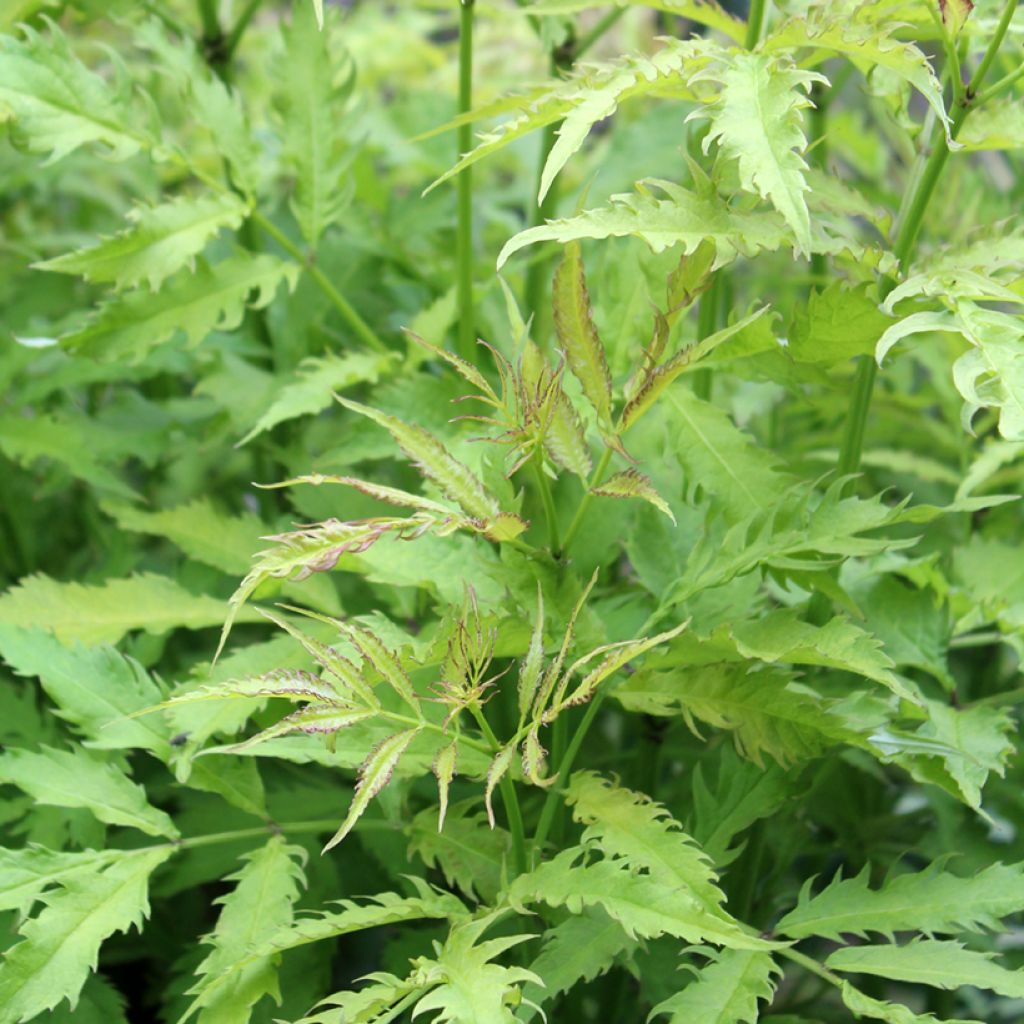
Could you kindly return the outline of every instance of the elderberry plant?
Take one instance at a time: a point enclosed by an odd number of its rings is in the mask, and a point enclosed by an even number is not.
[[[560,1022],[1010,1024],[1024,1008],[1022,770],[1015,760],[1024,644],[1024,232],[1024,14],[1001,0],[752,0],[741,16],[711,0],[408,0],[404,2],[16,0],[0,12],[0,167],[3,201],[0,450],[0,785],[0,1021],[331,1024]]]

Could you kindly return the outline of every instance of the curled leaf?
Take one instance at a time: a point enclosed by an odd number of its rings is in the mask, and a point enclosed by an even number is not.
[[[600,485],[592,489],[592,493],[602,496],[620,498],[637,498],[646,501],[664,513],[675,524],[675,517],[667,503],[657,492],[649,477],[632,468],[614,475]]]
[[[516,747],[513,743],[500,750],[495,754],[487,771],[485,794],[485,805],[488,819],[491,829],[495,827],[496,823],[492,803],[493,792],[507,772],[516,753]]]
[[[456,739],[449,744],[439,749],[433,763],[433,771],[438,781],[439,801],[438,822],[437,831],[442,831],[448,807],[450,784],[456,773],[457,763],[458,743]]]

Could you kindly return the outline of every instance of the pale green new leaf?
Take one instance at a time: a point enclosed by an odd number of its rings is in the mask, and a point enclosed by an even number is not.
[[[726,265],[739,254],[751,256],[762,250],[774,251],[792,242],[792,234],[778,213],[734,209],[709,188],[691,191],[669,182],[659,181],[639,182],[637,193],[612,196],[607,207],[583,212],[570,218],[558,219],[522,231],[507,242],[499,254],[497,265],[499,271],[511,256],[529,245],[545,241],[554,241],[564,244],[577,240],[616,237],[638,237],[657,253],[680,244],[690,254],[707,238],[715,244],[717,266]]]
[[[51,806],[87,809],[104,823],[136,828],[149,835],[176,838],[179,832],[168,815],[150,804],[143,787],[131,781],[117,765],[106,758],[80,750],[73,752],[44,746],[37,751],[15,748],[0,754],[0,782],[12,784],[32,796],[37,803]]]
[[[154,207],[138,207],[129,212],[130,228],[95,245],[35,264],[36,269],[78,275],[96,283],[111,283],[120,290],[147,282],[151,290],[156,291],[167,278],[194,260],[212,238],[224,228],[238,230],[250,207],[231,192],[193,197],[181,197]]]
[[[246,855],[244,867],[227,878],[237,883],[232,891],[218,900],[221,908],[214,931],[204,941],[213,948],[197,969],[198,979],[189,992],[194,998],[182,1020],[199,1011],[198,1024],[248,1024],[253,1006],[267,993],[279,1000],[277,965],[278,956],[273,954],[252,958],[249,952],[270,934],[286,929],[293,921],[293,908],[304,882],[301,864],[306,855],[302,847],[288,846],[282,836],[274,836],[264,845]]]
[[[52,24],[46,38],[27,26],[21,28],[22,37],[0,36],[0,110],[7,108],[13,115],[12,140],[32,153],[49,154],[49,162],[56,161],[87,143],[99,143],[110,158],[120,161],[134,155],[146,141],[144,136],[131,127],[131,112],[123,88],[115,88],[103,77],[89,70],[72,54],[66,37]]]
[[[827,748],[844,743],[864,746],[864,739],[831,710],[835,703],[791,687],[789,675],[773,668],[750,672],[743,665],[726,663],[696,668],[686,673],[638,673],[615,690],[615,697],[628,710],[655,715],[681,715],[697,736],[697,721],[730,731],[739,753],[760,765],[765,754],[783,767],[820,756]]]
[[[140,925],[148,913],[148,876],[174,853],[170,844],[125,853],[102,872],[77,873],[66,878],[60,888],[43,895],[44,909],[20,928],[22,939],[9,949],[0,968],[0,1024],[19,1024],[57,1006],[65,997],[73,1003],[95,965],[101,944],[109,935]]]
[[[266,254],[254,256],[240,252],[214,265],[199,261],[195,272],[182,271],[156,294],[139,290],[116,297],[104,303],[83,327],[61,338],[61,345],[78,354],[106,361],[115,360],[138,361],[153,348],[182,332],[189,346],[198,345],[212,330],[231,331],[239,326],[248,307],[260,308],[269,304],[283,281],[293,288],[299,272],[298,267]]]
[[[802,111],[811,104],[807,94],[814,82],[828,82],[820,75],[800,68],[764,53],[733,52],[718,59],[692,79],[717,83],[721,87],[717,97],[699,113],[710,118],[710,128],[704,142],[705,153],[716,141],[724,159],[737,161],[740,186],[769,200],[792,228],[799,249],[806,254],[812,249],[810,218],[804,193],[810,189],[803,174],[807,166],[802,154],[808,144],[802,128]]]
[[[968,949],[957,941],[921,939],[904,945],[887,944],[844,947],[831,954],[826,963],[829,968],[842,972],[866,974],[902,982],[921,983],[947,990],[970,986],[986,989],[1010,998],[1024,998],[1024,970],[1009,970],[995,959],[995,955]]]
[[[650,1016],[670,1015],[670,1024],[756,1024],[759,1018],[758,1002],[771,1002],[780,970],[768,953],[746,950],[724,950],[718,958],[700,971],[697,977],[681,991],[656,1006]]]
[[[573,774],[565,798],[571,808],[574,820],[584,825],[582,844],[595,843],[607,856],[620,857],[635,867],[645,869],[653,879],[674,889],[691,894],[709,914],[735,924],[723,906],[726,898],[717,884],[718,879],[707,856],[663,806],[641,793],[623,788],[592,772],[582,771]]]
[[[508,901],[516,909],[530,903],[543,902],[554,907],[564,906],[571,914],[579,914],[587,907],[599,907],[620,924],[630,937],[649,938],[668,934],[689,943],[709,942],[731,948],[756,950],[771,948],[770,944],[743,930],[740,925],[723,916],[709,912],[689,893],[649,875],[635,873],[623,860],[604,860],[589,864],[580,862],[584,852],[579,846],[562,851],[551,860],[516,878],[508,888]]]
[[[481,918],[455,924],[434,959],[420,958],[414,961],[417,978],[422,985],[436,986],[415,1004],[413,1016],[435,1011],[431,1021],[448,1024],[514,1024],[515,1020],[510,1004],[523,983],[540,981],[530,970],[517,966],[506,967],[493,961],[502,953],[534,937],[528,933],[483,940],[481,936],[499,914],[491,914]]]
[[[603,346],[595,325],[585,275],[580,242],[571,242],[565,248],[564,256],[554,275],[552,309],[557,338],[571,370],[580,382],[587,397],[597,413],[599,422],[606,427],[611,426],[611,378]]]
[[[999,928],[1001,919],[1024,909],[1024,872],[1021,865],[994,864],[971,876],[958,876],[943,870],[937,862],[922,871],[892,877],[879,889],[869,888],[869,867],[853,878],[842,879],[839,875],[816,896],[810,897],[811,881],[804,884],[797,907],[784,916],[775,928],[778,932],[796,939],[816,935],[840,941],[843,934],[865,937],[870,932],[878,932],[892,939],[895,932],[951,933]]]
[[[351,156],[347,151],[345,107],[354,79],[354,68],[334,38],[323,31],[322,11],[318,12],[315,21],[313,9],[303,3],[295,6],[291,25],[284,30],[285,50],[277,65],[280,85],[277,101],[283,133],[283,158],[295,181],[291,207],[305,241],[315,249],[324,230],[339,220],[351,197],[351,188],[345,185]]]
[[[208,595],[194,595],[169,577],[148,573],[94,585],[74,582],[62,583],[41,575],[28,576],[0,597],[0,624],[29,627],[42,625],[52,630],[62,642],[79,641],[86,644],[115,643],[128,632],[141,629],[156,636],[177,628],[200,629],[221,625],[225,614],[225,603]],[[243,621],[258,621],[258,615],[252,610],[242,608]]]
[[[631,951],[636,945],[619,924],[598,908],[590,908],[567,918],[546,930],[543,949],[530,965],[530,969],[543,983],[529,983],[523,989],[524,1004],[517,1018],[522,1021],[532,1020],[539,1013],[534,1008],[555,1000],[561,993],[570,991],[578,983],[588,981],[608,971],[621,954]]]
[[[276,388],[273,400],[249,432],[238,442],[239,446],[246,444],[258,435],[281,423],[303,416],[317,414],[332,404],[335,392],[349,388],[358,383],[376,383],[382,374],[386,372],[393,358],[391,355],[350,352],[339,354],[328,352],[322,357],[313,357],[303,360],[295,371],[294,377]]]
[[[93,647],[63,646],[51,633],[0,623],[0,654],[13,671],[23,676],[38,676],[46,694],[56,707],[56,714],[73,725],[87,739],[86,746],[101,749],[135,748],[149,750],[164,761],[170,753],[171,730],[162,713],[135,719],[128,716],[159,703],[163,695],[151,678],[137,662],[108,646]]]
[[[380,742],[370,753],[359,769],[359,777],[348,814],[340,827],[324,848],[325,853],[341,842],[351,830],[372,800],[390,780],[398,762],[409,745],[419,732],[418,727],[391,736]]]

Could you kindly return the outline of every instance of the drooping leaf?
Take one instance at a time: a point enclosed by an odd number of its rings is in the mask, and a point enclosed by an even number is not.
[[[615,474],[592,489],[592,493],[605,497],[636,498],[646,501],[664,514],[675,524],[675,517],[670,507],[663,497],[656,491],[650,478],[635,469],[631,468]]]
[[[931,1014],[916,1014],[903,1005],[875,999],[854,988],[849,982],[844,981],[841,989],[841,993],[844,1004],[858,1017],[882,1021],[886,1024],[982,1024],[977,1021],[940,1021]]]

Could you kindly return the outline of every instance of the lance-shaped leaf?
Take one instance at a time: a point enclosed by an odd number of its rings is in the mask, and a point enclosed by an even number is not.
[[[663,12],[668,15],[705,25],[720,32],[737,43],[742,43],[745,35],[743,23],[712,0],[613,0],[617,7],[639,7]],[[554,16],[571,14],[605,5],[593,0],[535,0],[524,11],[531,16]]]
[[[857,989],[848,982],[844,981],[840,990],[842,999],[847,1008],[858,1017],[882,1021],[886,1024],[983,1024],[975,1020],[953,1020],[941,1021],[930,1013],[918,1014],[901,1004],[886,1002],[869,996]]]
[[[579,660],[567,671],[556,693],[552,708],[545,717],[552,716],[559,708],[584,703],[589,700],[600,684],[620,669],[647,651],[669,641],[687,629],[690,624],[688,620],[670,630],[654,636],[617,644],[592,652]],[[581,682],[566,699],[564,695],[569,679],[578,668],[598,654],[610,648],[609,652],[597,666],[585,675]]]
[[[538,580],[537,591],[537,613],[527,652],[521,663],[518,681],[518,707],[521,717],[526,715],[532,703],[540,681],[543,655],[544,604],[541,586]]]
[[[658,366],[648,370],[623,410],[619,432],[624,433],[639,421],[674,380],[684,373],[697,367],[699,363],[732,337],[741,332],[767,312],[767,306],[762,308],[684,349]]]
[[[450,455],[442,444],[426,430],[418,426],[409,425],[394,417],[378,410],[340,397],[339,402],[347,408],[372,420],[388,430],[403,452],[425,476],[435,483],[472,518],[487,519],[497,517],[500,511],[497,501],[486,489],[479,479],[470,469]]]
[[[0,970],[0,1019],[6,1024],[19,1024],[53,1008],[66,997],[73,1004],[95,965],[102,942],[114,933],[140,926],[149,911],[147,895],[149,875],[174,853],[170,844],[125,852],[112,864],[100,872],[77,873],[64,879],[61,887],[42,896],[45,909],[20,927],[21,940],[8,949]]]
[[[680,992],[657,1005],[651,1012],[651,1017],[670,1015],[669,1024],[691,1024],[698,1021],[702,1024],[755,1024],[759,1019],[759,1002],[771,1002],[780,970],[768,953],[743,950],[725,950],[712,963],[700,970],[698,976]]]
[[[195,997],[181,1020],[188,1020],[196,1011],[200,1011],[200,1020],[225,1024],[248,1024],[253,1005],[268,993],[279,999],[276,964],[279,956],[273,954],[255,958],[249,956],[253,944],[267,935],[287,928],[293,918],[293,907],[305,882],[300,865],[307,853],[302,847],[287,845],[282,836],[274,836],[264,845],[246,855],[243,867],[227,878],[237,883],[232,891],[217,901],[221,906],[215,928],[204,942],[213,948],[195,971],[199,978],[187,993]]]
[[[585,907],[599,907],[620,923],[630,937],[651,938],[668,935],[693,943],[709,942],[730,948],[760,950],[773,949],[773,944],[743,930],[741,926],[710,913],[687,892],[635,871],[624,861],[604,860],[589,864],[580,862],[583,849],[575,847],[563,851],[551,860],[516,878],[508,888],[508,901],[517,910],[529,903],[542,902],[554,907],[565,906],[570,913],[577,914]]]
[[[666,283],[666,295],[667,307],[665,315],[669,326],[709,288],[713,280],[712,271],[716,258],[714,244],[705,240],[691,253],[682,255],[676,266],[669,274]]]
[[[374,716],[377,712],[376,708],[350,707],[334,703],[325,704],[312,703],[288,715],[283,719],[239,744],[217,749],[209,753],[232,753],[241,752],[274,738],[297,732],[313,735],[331,735]]]
[[[323,0],[312,0],[313,7],[317,22],[319,28],[322,30],[324,25],[324,13]]]
[[[845,947],[834,951],[826,962],[827,966],[837,971],[872,975],[896,981],[920,983],[947,990],[970,986],[986,989],[1007,997],[1017,999],[1024,998],[1024,970],[1009,970],[997,961],[995,954],[975,951],[956,941],[922,939],[902,945],[888,944]]]
[[[46,38],[27,26],[21,26],[22,38],[5,35],[0,38],[0,105],[13,112],[12,141],[34,153],[49,154],[49,161],[56,161],[81,146],[90,143],[101,143],[112,159],[123,160],[137,153],[146,140],[143,134],[133,129],[123,76],[120,89],[113,87],[104,77],[89,70],[72,54],[65,36],[52,24]]]
[[[136,714],[144,714],[154,710],[213,700],[247,699],[276,697],[294,701],[340,703],[343,697],[329,680],[302,669],[276,669],[262,675],[233,679],[220,683],[200,686],[192,690],[176,694],[168,700]]]
[[[385,645],[371,630],[348,622],[339,622],[337,626],[356,648],[363,657],[403,701],[419,713],[419,701],[408,675],[402,666],[399,656]]]
[[[647,502],[662,512],[675,524],[675,517],[670,507],[654,487],[649,477],[635,469],[631,468],[614,475],[592,489],[592,493],[601,496],[619,498],[637,498]]]
[[[183,331],[188,345],[196,346],[213,330],[231,331],[240,325],[248,307],[262,308],[272,301],[283,280],[293,288],[300,268],[266,254],[255,256],[238,253],[214,265],[199,261],[195,273],[181,272],[155,295],[142,291],[133,291],[106,302],[82,328],[60,339],[62,346],[76,353],[105,361],[121,360],[138,361],[150,350]]]
[[[238,229],[250,206],[231,192],[192,198],[184,197],[153,207],[139,207],[128,213],[132,227],[91,247],[79,250],[32,265],[37,269],[79,275],[93,282],[111,283],[119,290],[146,282],[153,291],[157,290],[165,279],[186,265],[205,248],[210,239],[224,228]]]
[[[778,58],[762,53],[732,52],[693,77],[692,81],[714,81],[721,87],[717,98],[699,113],[710,118],[711,125],[704,142],[705,153],[716,141],[724,158],[736,161],[741,186],[771,201],[793,230],[799,249],[807,254],[812,248],[810,219],[804,194],[809,188],[803,173],[807,167],[802,155],[807,143],[802,127],[802,110],[811,105],[807,93],[815,82],[829,84],[823,76],[783,62]]]
[[[447,813],[449,796],[449,787],[456,773],[457,767],[458,743],[455,741],[439,749],[434,759],[433,770],[438,782],[439,802],[437,830],[442,831]]]
[[[585,275],[580,242],[570,242],[565,248],[565,254],[554,275],[553,288],[553,317],[558,341],[572,371],[582,385],[585,394],[597,413],[599,421],[606,429],[611,427],[611,377],[604,351],[594,320]]]
[[[894,933],[904,931],[951,933],[999,928],[1001,918],[1024,910],[1024,870],[1020,864],[1007,866],[995,863],[975,875],[962,877],[942,870],[942,863],[935,863],[923,871],[905,874],[889,879],[881,889],[870,889],[868,867],[857,876],[845,879],[838,876],[816,896],[810,896],[812,879],[804,883],[797,907],[784,916],[775,929],[780,933],[799,940],[813,934],[838,941],[843,934],[865,937],[868,932],[878,932],[892,939]]]
[[[359,769],[359,776],[351,806],[343,823],[324,848],[325,853],[343,840],[369,805],[371,800],[379,793],[390,780],[395,768],[406,749],[418,733],[420,729],[412,729],[392,735],[380,742],[371,752]]]
[[[494,756],[487,770],[485,792],[485,805],[489,824],[491,828],[495,828],[496,822],[492,803],[494,791],[507,773],[516,753],[516,744],[509,744],[498,751]]]
[[[19,910],[23,917],[43,892],[77,874],[95,874],[124,856],[124,851],[116,849],[73,851],[53,851],[39,845],[31,845],[18,849],[0,848],[0,910]]]
[[[544,788],[549,787],[557,781],[558,773],[553,776],[545,776],[547,750],[541,744],[539,736],[539,727],[535,725],[528,730],[522,746],[522,756],[521,760],[523,776],[530,784]]]

